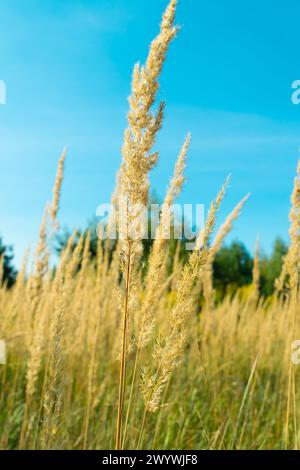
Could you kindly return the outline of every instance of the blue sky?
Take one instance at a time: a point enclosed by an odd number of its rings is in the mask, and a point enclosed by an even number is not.
[[[27,0],[1,0],[0,80],[4,80],[7,88],[7,104],[0,106],[0,230],[5,242],[14,244],[17,265],[26,247],[35,240],[45,203],[51,196],[58,158],[64,145],[69,149],[61,205],[60,220],[62,225],[83,227],[101,202],[108,202],[114,186],[115,174],[119,166],[123,131],[126,124],[127,101],[133,64],[145,59],[150,41],[156,35],[166,0]],[[176,21],[182,28],[170,51],[161,80],[160,99],[167,100],[166,118],[157,143],[161,159],[151,178],[154,190],[163,197],[179,149],[187,132],[191,130],[192,138],[186,184],[181,198],[182,202],[209,204],[228,173],[232,173],[232,180],[219,220],[249,191],[252,195],[231,235],[240,239],[252,250],[258,232],[263,246],[268,251],[276,234],[287,238],[289,201],[300,145],[300,107],[291,103],[291,82],[300,78],[299,31],[300,1],[243,0],[180,0]]]

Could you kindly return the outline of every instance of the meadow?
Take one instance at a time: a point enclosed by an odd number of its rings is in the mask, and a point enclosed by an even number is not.
[[[64,174],[66,151],[60,157],[52,200],[45,207],[36,248],[32,261],[26,255],[14,285],[10,289],[1,278],[0,301],[1,317],[0,338],[6,341],[7,361],[0,369],[0,449],[298,449],[300,444],[299,419],[298,367],[291,362],[292,341],[300,338],[299,295],[300,165],[297,170],[292,193],[290,215],[290,244],[272,295],[266,297],[260,293],[260,260],[258,246],[254,259],[252,283],[217,302],[213,279],[213,262],[225,239],[248,199],[248,195],[234,208],[220,227],[216,227],[216,218],[230,181],[228,177],[217,195],[213,195],[204,226],[197,235],[196,246],[183,261],[176,250],[170,271],[169,263],[170,244],[164,236],[164,217],[181,192],[191,139],[188,135],[180,151],[166,195],[156,236],[144,267],[142,236],[130,237],[130,230],[111,247],[110,241],[98,240],[96,257],[90,257],[91,233],[72,233],[56,265],[51,262],[51,242],[58,229],[59,204]],[[163,122],[165,103],[157,103],[158,81],[170,45],[179,31],[174,24],[177,0],[171,0],[163,16],[159,33],[150,46],[146,64],[134,66],[128,116],[122,151],[122,160],[112,201],[117,209],[125,200],[129,227],[139,228],[140,221],[136,206],[149,204],[149,174],[159,159],[159,154],[151,151]]]

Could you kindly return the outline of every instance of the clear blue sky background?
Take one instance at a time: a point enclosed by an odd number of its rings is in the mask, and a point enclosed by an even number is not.
[[[84,227],[87,220],[94,215],[98,204],[109,201],[120,160],[120,151],[125,124],[132,67],[136,61],[145,59],[149,43],[157,31],[166,0],[2,0],[0,4],[1,31],[0,52],[0,79],[7,83],[7,104],[0,107],[0,231],[5,241],[14,245],[18,265],[26,246],[35,240],[45,203],[51,196],[58,158],[64,145],[69,148],[61,205],[60,220],[63,225]],[[181,202],[204,203],[208,205],[228,173],[232,173],[232,181],[219,221],[249,190],[252,195],[230,237],[239,237],[251,250],[258,232],[263,246],[268,250],[276,234],[287,238],[289,201],[300,143],[300,106],[291,104],[291,82],[300,78],[299,32],[300,0],[275,1],[271,0],[180,0],[176,22],[183,27],[170,52],[161,81],[160,98],[167,101],[165,124],[157,143],[160,154],[160,162],[152,177],[153,187],[162,197],[179,149],[187,132],[193,132],[187,175],[188,180],[181,198]]]

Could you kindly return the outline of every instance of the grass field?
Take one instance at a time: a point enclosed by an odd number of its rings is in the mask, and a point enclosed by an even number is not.
[[[166,196],[159,225],[150,254],[144,267],[142,237],[123,236],[112,251],[110,242],[98,241],[96,258],[90,256],[90,232],[77,238],[76,231],[71,235],[56,267],[49,261],[51,241],[58,229],[57,218],[66,152],[60,157],[52,202],[46,205],[33,262],[29,263],[26,254],[15,284],[10,290],[2,281],[0,292],[1,320],[0,332],[8,350],[6,364],[0,366],[0,449],[13,449],[297,449],[300,444],[299,423],[299,373],[291,358],[292,342],[300,337],[299,292],[300,166],[295,179],[290,214],[290,245],[272,297],[260,297],[260,263],[258,249],[254,261],[252,284],[217,303],[213,286],[213,260],[247,200],[248,195],[234,208],[220,228],[216,228],[216,216],[226,192],[228,179],[215,197],[208,212],[205,225],[197,237],[197,249],[191,251],[185,263],[175,254],[171,272],[168,267],[170,245],[163,235],[164,212],[172,205],[182,188],[190,139],[188,135],[179,154]],[[164,103],[156,103],[159,76],[170,44],[178,32],[174,24],[176,0],[171,0],[163,17],[159,34],[151,44],[145,66],[136,65],[133,74],[131,95],[129,101],[128,128],[125,132],[121,165],[113,198],[116,209],[125,199],[129,227],[139,228],[140,222],[135,206],[149,203],[149,173],[158,161],[158,154],[151,151],[163,122]]]

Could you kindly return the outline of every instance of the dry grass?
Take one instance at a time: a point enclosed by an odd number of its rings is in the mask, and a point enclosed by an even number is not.
[[[65,156],[64,151],[59,163],[52,204],[45,206],[33,268],[26,271],[27,256],[13,288],[0,287],[1,337],[7,341],[7,366],[0,366],[0,448],[5,449],[96,449],[100,448],[197,449],[243,449],[298,448],[300,444],[298,393],[299,374],[290,357],[292,341],[300,337],[298,274],[299,270],[299,174],[295,181],[291,214],[291,244],[275,294],[269,299],[259,298],[259,253],[256,249],[252,287],[241,289],[234,298],[227,297],[216,306],[212,284],[212,264],[215,256],[245,202],[245,197],[233,210],[212,240],[216,222],[216,215],[225,194],[228,179],[210,208],[204,229],[198,234],[197,247],[183,266],[176,252],[171,279],[166,268],[169,245],[162,237],[163,225],[159,226],[145,276],[141,272],[142,242],[127,236],[119,242],[111,258],[107,243],[98,242],[97,259],[89,258],[90,233],[75,244],[76,232],[72,234],[55,270],[49,267],[49,239],[55,231]],[[158,160],[158,154],[150,152],[162,123],[164,106],[160,104],[156,113],[152,110],[158,90],[158,80],[169,45],[178,30],[174,26],[176,0],[171,0],[163,18],[159,35],[151,45],[146,65],[134,69],[127,130],[124,137],[123,158],[113,201],[127,204],[129,224],[137,225],[138,215],[131,210],[133,204],[147,204],[149,191],[149,172]],[[165,201],[166,211],[181,190],[189,142],[189,136],[180,153]],[[198,299],[204,291],[205,304],[200,311]]]

